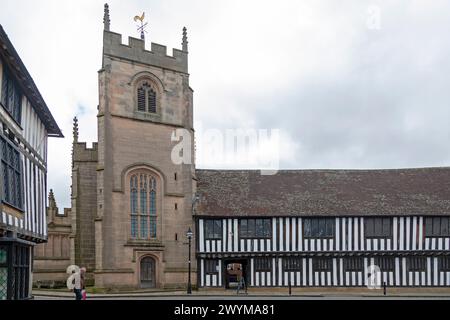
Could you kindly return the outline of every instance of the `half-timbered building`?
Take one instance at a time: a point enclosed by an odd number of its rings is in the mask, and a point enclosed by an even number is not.
[[[1,196],[0,211],[0,300],[9,299],[28,299],[31,295],[31,284],[32,248],[37,243],[45,242],[47,238],[46,205],[47,145],[48,136],[63,137],[60,130],[31,77],[2,27],[0,26],[0,160],[1,164],[0,177],[0,192]]]
[[[389,170],[330,170],[282,171],[272,176],[264,176],[258,171],[217,171],[197,170],[199,200],[194,211],[198,233],[197,241],[198,283],[200,287],[231,287],[228,269],[237,264],[241,264],[247,285],[253,287],[362,287],[373,283],[370,277],[379,275],[378,284],[394,287],[441,287],[450,285],[450,168],[430,168],[424,169]]]

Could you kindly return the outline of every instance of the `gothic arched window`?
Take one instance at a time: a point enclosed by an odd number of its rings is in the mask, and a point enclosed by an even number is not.
[[[137,88],[137,107],[138,111],[144,112],[155,113],[157,112],[157,95],[155,89],[147,82],[145,82]]]
[[[131,175],[130,182],[131,224],[131,237],[134,239],[140,239],[145,240],[157,238],[157,192],[157,185],[156,180],[153,176],[143,173]]]
[[[138,222],[138,217],[137,213],[138,203],[137,197],[138,198],[137,182],[138,178],[137,175],[133,175],[130,180],[130,203],[131,209],[130,207],[131,213],[131,234],[133,238],[137,238]]]

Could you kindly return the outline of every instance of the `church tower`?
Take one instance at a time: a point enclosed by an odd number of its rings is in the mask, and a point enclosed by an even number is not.
[[[190,227],[193,231],[192,203],[195,192],[194,137],[193,120],[193,91],[189,86],[187,30],[183,29],[182,50],[174,49],[172,56],[168,55],[166,47],[152,42],[150,51],[145,49],[145,40],[130,37],[127,45],[122,44],[122,36],[110,30],[109,8],[106,3],[104,16],[103,52],[102,67],[99,73],[98,148],[96,195],[95,238],[95,285],[99,287],[155,287],[160,288],[185,287],[188,275],[188,249],[186,232]],[[181,143],[187,147],[179,154],[193,161],[180,163],[173,160],[174,148]],[[196,265],[192,266],[192,277],[195,284]]]

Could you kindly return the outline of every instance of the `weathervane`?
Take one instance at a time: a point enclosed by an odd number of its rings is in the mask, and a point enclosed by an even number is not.
[[[141,16],[135,16],[134,19],[135,22],[140,21],[140,25],[137,26],[137,31],[140,32],[142,41],[143,40],[145,40],[145,33],[147,33],[148,32],[144,29],[147,27],[148,23],[146,22],[144,23],[145,16],[145,12],[143,12]]]

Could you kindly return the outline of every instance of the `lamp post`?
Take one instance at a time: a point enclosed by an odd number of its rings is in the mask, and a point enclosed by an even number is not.
[[[190,227],[186,234],[187,237],[189,242],[188,245],[189,245],[188,254],[189,255],[188,262],[188,281],[187,294],[192,294],[191,275],[191,242],[193,235],[193,233]]]

